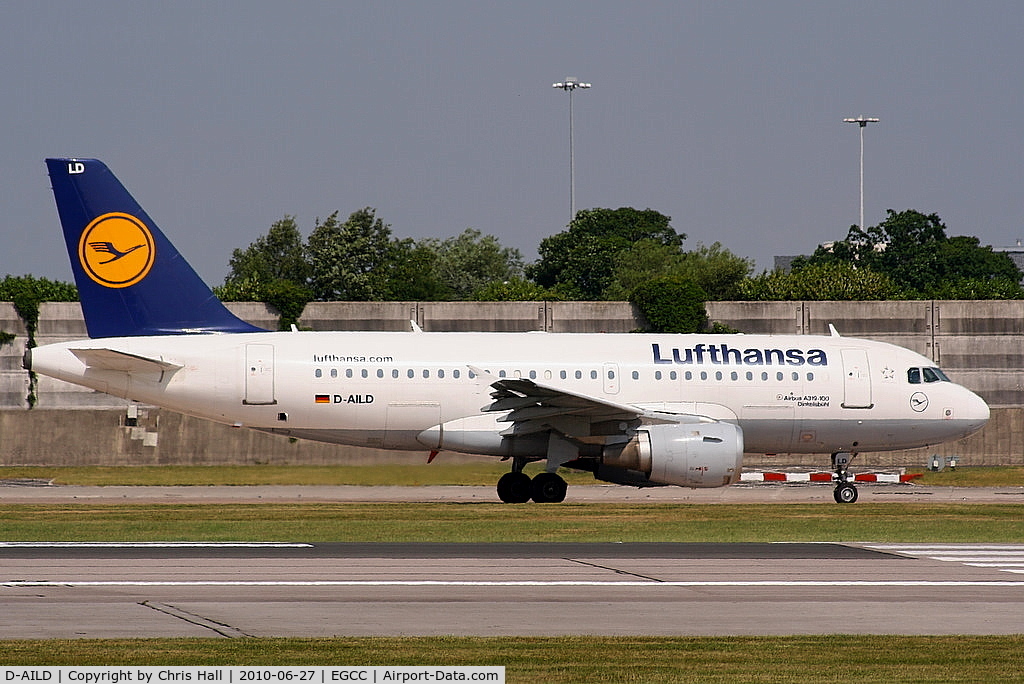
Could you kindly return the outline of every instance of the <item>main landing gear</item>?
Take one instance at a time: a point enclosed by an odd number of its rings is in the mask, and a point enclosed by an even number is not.
[[[838,503],[853,503],[857,501],[858,497],[858,491],[854,484],[848,481],[849,477],[848,466],[854,455],[846,452],[837,452],[832,455],[832,463],[838,482],[834,490],[834,500]]]
[[[522,472],[522,464],[514,463],[513,471],[502,476],[497,483],[497,492],[501,501],[505,503],[525,503],[531,499],[537,503],[556,503],[561,502],[565,499],[567,488],[565,480],[555,473],[543,472],[532,478]]]

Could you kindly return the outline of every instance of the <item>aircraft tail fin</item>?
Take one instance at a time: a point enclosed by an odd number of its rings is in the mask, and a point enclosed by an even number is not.
[[[105,164],[95,159],[58,158],[46,160],[58,211],[89,335],[93,338],[202,333],[258,332],[262,330],[239,319],[222,304]]]

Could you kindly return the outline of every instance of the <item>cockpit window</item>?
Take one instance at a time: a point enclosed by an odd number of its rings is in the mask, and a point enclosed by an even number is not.
[[[944,382],[950,382],[949,378],[945,375],[943,371],[936,367],[925,367],[923,368],[910,368],[907,372],[908,382],[911,384],[920,384],[923,377],[923,382],[927,383]]]

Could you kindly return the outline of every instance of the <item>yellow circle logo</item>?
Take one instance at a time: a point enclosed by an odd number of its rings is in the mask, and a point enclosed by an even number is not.
[[[136,284],[146,277],[155,261],[155,246],[152,234],[141,220],[128,214],[114,212],[97,217],[86,227],[81,236],[78,248],[80,262],[89,277],[102,286],[113,288],[123,288]]]

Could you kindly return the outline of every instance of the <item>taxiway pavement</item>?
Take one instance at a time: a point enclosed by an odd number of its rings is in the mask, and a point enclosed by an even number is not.
[[[554,635],[761,635],[784,634],[1008,634],[1024,632],[1024,545],[727,544],[250,544],[232,545],[173,543],[136,545],[7,543],[0,543],[0,638],[51,638],[183,636]]]

